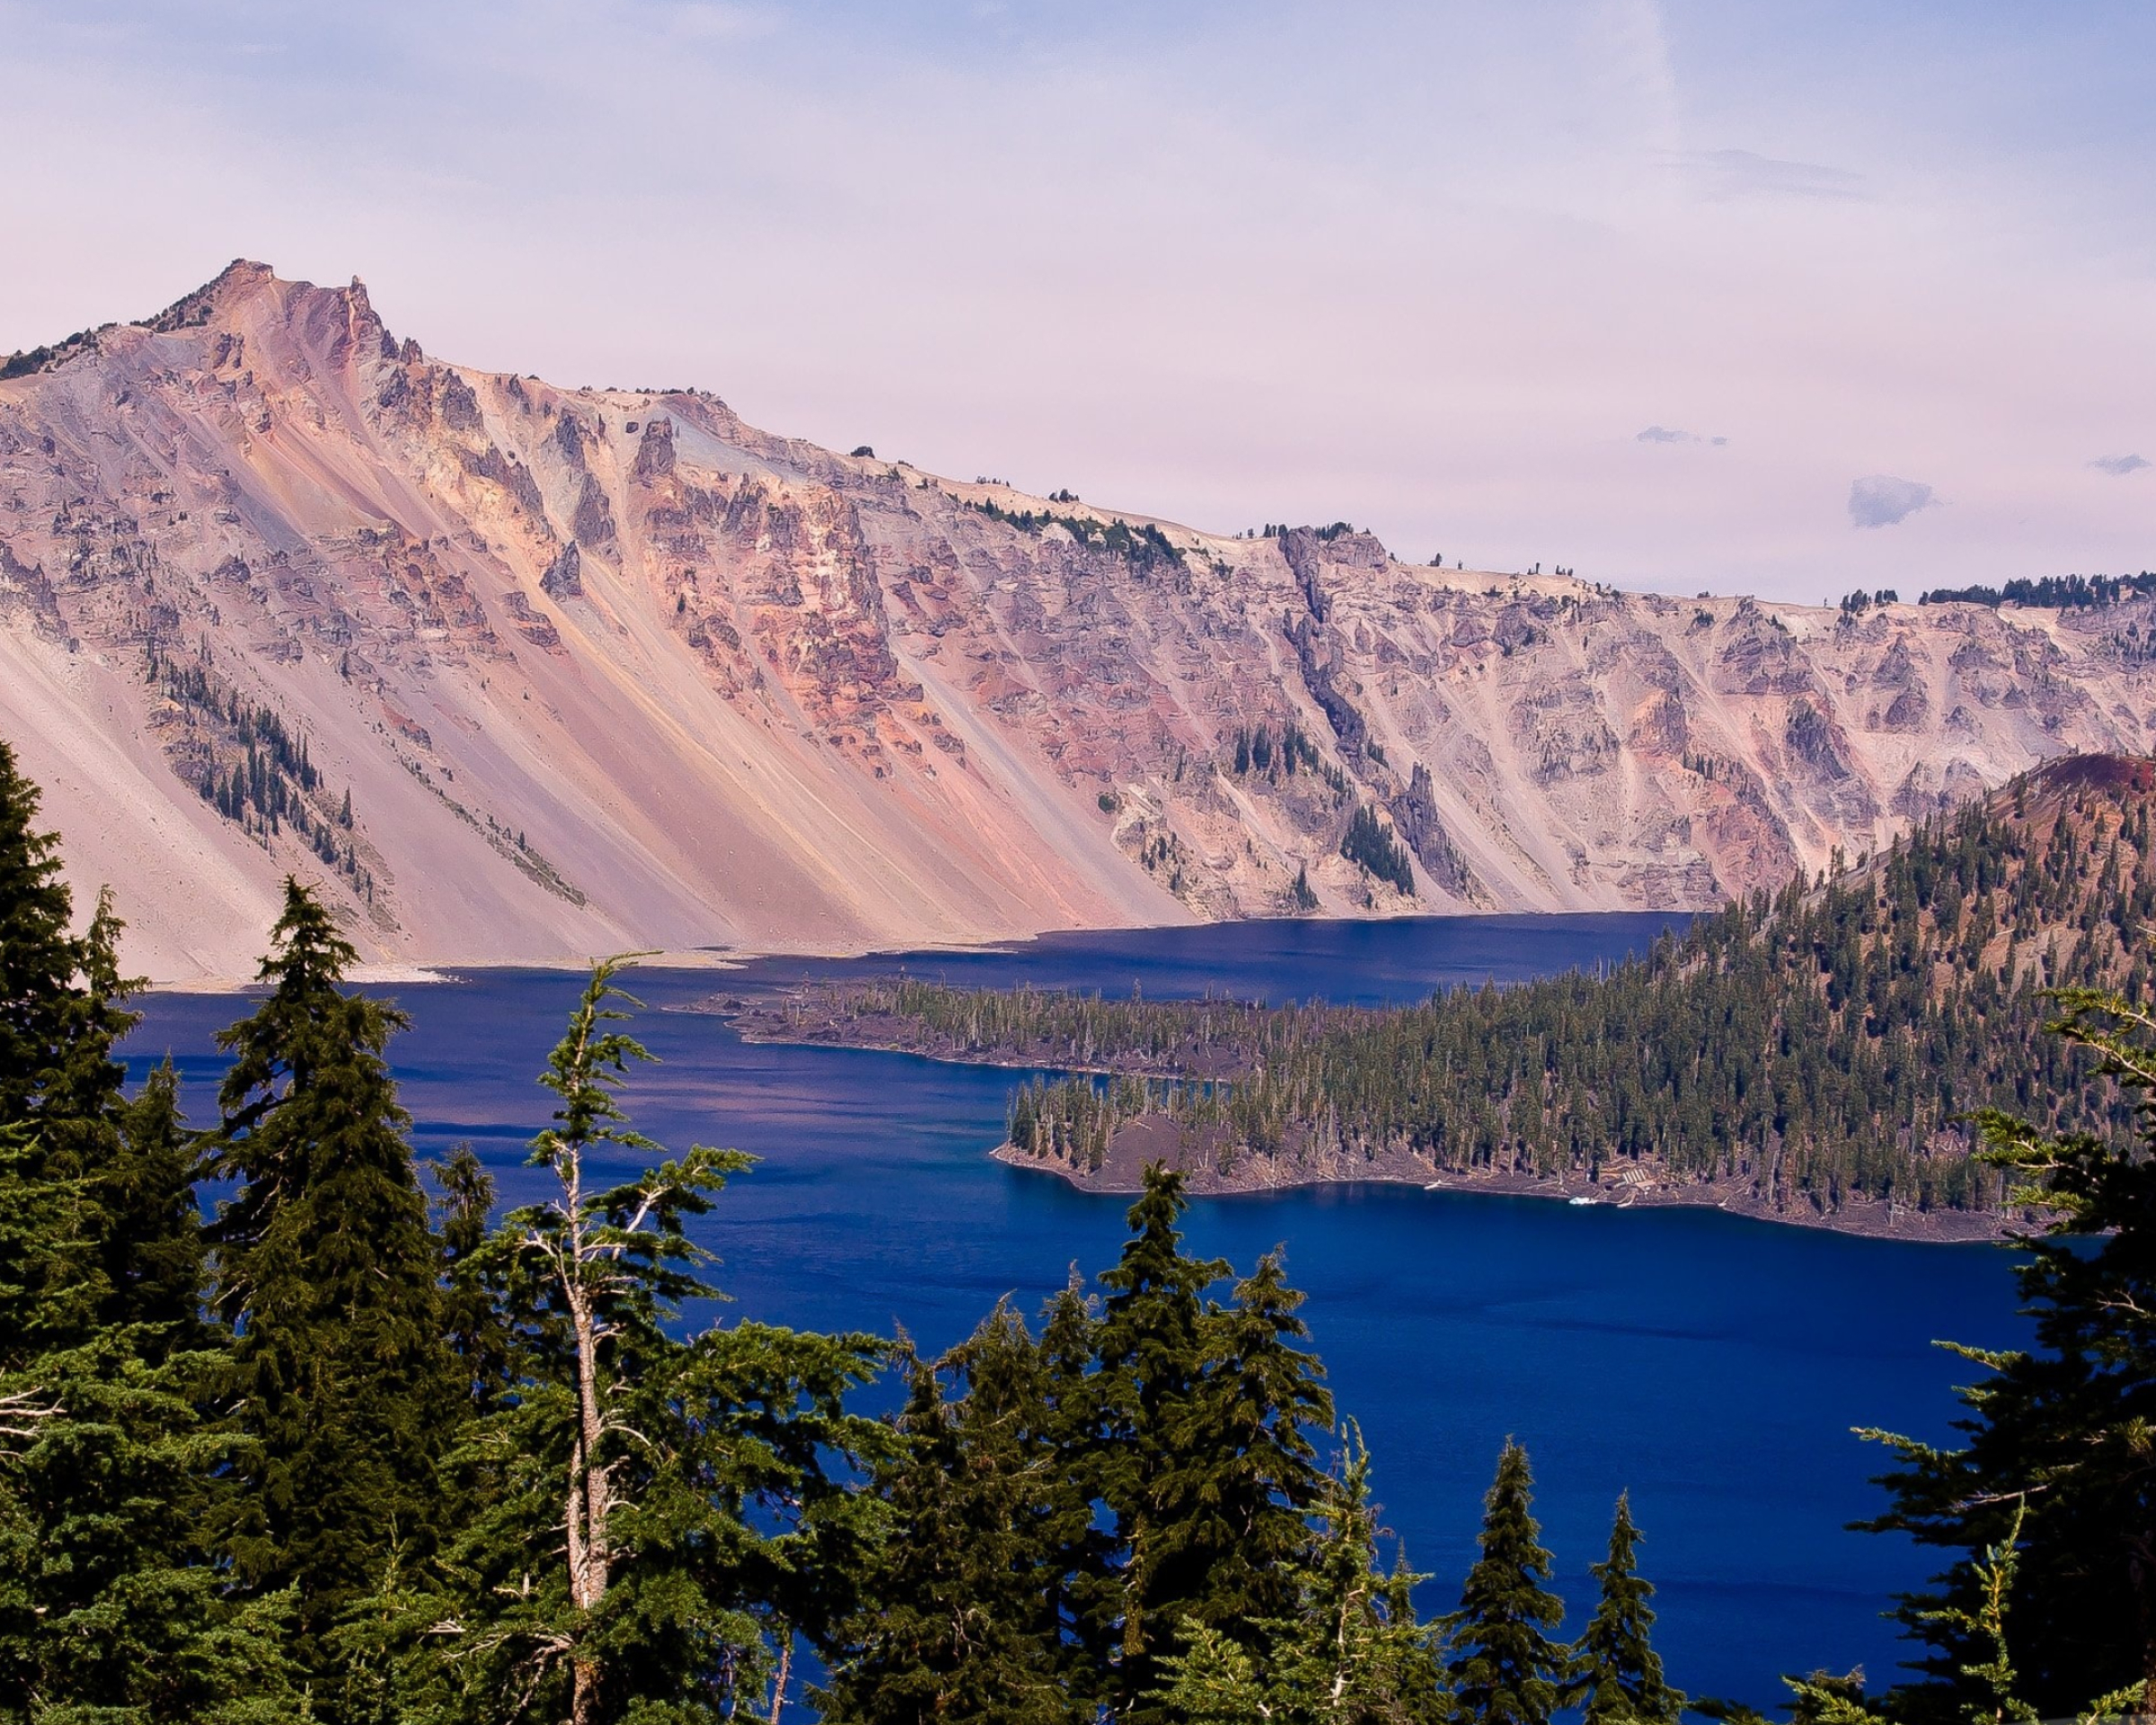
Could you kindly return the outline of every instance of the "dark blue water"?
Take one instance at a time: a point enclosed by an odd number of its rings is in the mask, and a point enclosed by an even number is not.
[[[1886,1678],[1899,1653],[1881,1613],[1926,1567],[1904,1543],[1842,1530],[1878,1504],[1866,1480],[1881,1458],[1849,1434],[1860,1423],[1945,1438],[1952,1384],[1969,1371],[1929,1345],[1942,1335],[1996,1347],[2021,1340],[2004,1252],[1857,1240],[1695,1211],[1629,1211],[1376,1186],[1200,1201],[1188,1222],[1194,1247],[1244,1266],[1282,1243],[1343,1411],[1359,1419],[1376,1458],[1378,1494],[1415,1567],[1433,1573],[1425,1608],[1449,1606],[1471,1555],[1482,1491],[1507,1434],[1531,1448],[1545,1533],[1578,1623],[1617,1491],[1630,1487],[1663,1614],[1659,1640],[1674,1680],[1692,1691],[1778,1705],[1777,1673],[1860,1665]],[[765,1160],[724,1195],[704,1231],[738,1315],[824,1328],[906,1329],[931,1349],[958,1339],[1005,1292],[1034,1307],[1077,1265],[1089,1274],[1113,1261],[1126,1203],[987,1161],[1015,1075],[874,1052],[744,1046],[718,1017],[685,1009],[714,993],[751,994],[803,977],[891,970],[883,960],[763,961],[729,973],[640,972],[641,1034],[664,1062],[639,1075],[628,1097],[639,1125],[669,1147],[698,1141],[743,1147]],[[1407,1001],[1438,986],[1613,962],[1674,919],[1595,916],[1248,924],[1056,938],[1004,951],[911,956],[907,969],[959,981],[1264,997]],[[532,1081],[571,1005],[578,979],[560,973],[496,972],[393,992],[415,1022],[393,1049],[422,1154],[471,1139],[514,1197],[533,1187],[520,1158],[548,1103]],[[179,1058],[196,1119],[208,1118],[216,1030],[245,1009],[231,997],[155,996],[129,1052]]]

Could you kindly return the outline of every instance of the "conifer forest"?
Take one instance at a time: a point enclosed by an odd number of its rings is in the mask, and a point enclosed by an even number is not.
[[[1427,1172],[1569,1176],[1610,1190],[1632,1169],[1705,1195],[1734,1191],[1765,1213],[1833,1216],[1854,1199],[1913,1211],[1998,1212],[2012,1182],[1973,1151],[1975,1117],[1999,1109],[2128,1143],[2136,1117],[2116,1088],[2091,1085],[2092,1058],[2080,1044],[2045,1034],[2061,989],[2110,989],[2138,1008],[2152,997],[2149,932],[2156,909],[2156,840],[2143,774],[2119,761],[2089,759],[2034,774],[2000,794],[1922,823],[1877,858],[1727,906],[1612,971],[1455,990],[1402,1009],[965,989],[913,978],[826,985],[755,1020],[758,1031],[1075,1072],[1018,1088],[1009,1110],[1009,1142],[1021,1155],[1082,1173],[1100,1170],[1118,1134],[1135,1123],[1168,1122],[1183,1160],[1224,1176],[1353,1178],[1390,1154]]]
[[[75,904],[31,785],[0,743],[0,1721],[56,1725],[310,1720],[338,1725],[685,1725],[712,1721],[1011,1725],[1528,1725],[1761,1719],[1738,1703],[1691,1694],[1655,1651],[1654,1532],[1618,1497],[1590,1597],[1560,1599],[1534,1509],[1534,1460],[1515,1442],[1491,1455],[1476,1557],[1462,1575],[1419,1574],[1384,1532],[1374,1496],[1385,1465],[1332,1394],[1280,1258],[1230,1265],[1187,1246],[1183,1174],[1148,1168],[1118,1253],[1031,1312],[1002,1302],[940,1356],[894,1335],[794,1331],[711,1305],[713,1268],[693,1229],[754,1163],[734,1149],[652,1143],[635,1126],[643,1049],[618,960],[563,988],[560,1042],[532,1050],[535,1201],[506,1208],[470,1149],[419,1165],[390,1062],[403,1015],[348,978],[358,955],[321,899],[295,880],[266,938],[260,987],[226,1031],[215,1119],[183,1119],[170,1064],[131,1088],[116,1050],[136,1019],[118,953],[123,906]],[[1788,1703],[1806,1725],[1935,1724],[2156,1712],[2156,1015],[2146,955],[2156,877],[2145,774],[2119,784],[2053,774],[1918,830],[1865,865],[1734,906],[1613,974],[1453,994],[1401,1012],[969,995],[906,983],[870,1003],[969,1052],[1003,1051],[1078,1072],[1013,1102],[1012,1137],[1041,1156],[1084,1157],[1128,1119],[1163,1113],[1224,1157],[1402,1143],[1444,1164],[1482,1159],[1593,1170],[1635,1159],[1829,1206],[1847,1190],[2015,1216],[2028,1350],[1973,1353],[1953,1442],[1940,1447],[1879,1432],[1875,1527],[1931,1555],[1934,1580],[1900,1607],[1913,1665],[1900,1674],[1788,1673]],[[268,715],[225,708],[237,753],[204,792],[339,838],[323,789]]]

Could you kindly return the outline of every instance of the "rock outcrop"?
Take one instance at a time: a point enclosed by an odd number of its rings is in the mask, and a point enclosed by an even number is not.
[[[0,727],[42,783],[77,882],[115,886],[134,963],[163,979],[242,973],[288,870],[321,877],[376,960],[556,960],[624,947],[840,950],[1006,937],[1044,929],[1281,913],[1303,879],[1326,912],[1697,907],[1878,845],[1911,819],[2051,756],[2083,749],[2148,750],[2156,724],[2156,615],[2145,600],[2081,613],[1886,606],[1861,613],[1620,593],[1569,579],[1426,569],[1395,562],[1371,535],[1333,528],[1227,538],[1062,497],[1049,501],[757,432],[708,394],[568,390],[446,365],[386,332],[360,285],[322,289],[243,262],[155,318],[73,337],[0,379]],[[1339,854],[1348,820],[1371,809],[1415,859],[1410,895]]]

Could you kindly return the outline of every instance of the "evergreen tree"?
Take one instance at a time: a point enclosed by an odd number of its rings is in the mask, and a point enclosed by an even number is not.
[[[1186,1446],[1209,1474],[1188,1543],[1208,1561],[1201,1614],[1210,1623],[1250,1623],[1285,1613],[1293,1601],[1293,1567],[1308,1543],[1308,1518],[1327,1491],[1327,1477],[1309,1433],[1331,1427],[1333,1401],[1322,1384],[1323,1367],[1305,1346],[1310,1334],[1297,1313],[1304,1296],[1286,1283],[1278,1252],[1265,1254],[1251,1275],[1236,1285],[1231,1308],[1206,1319],[1206,1378]]]
[[[19,773],[13,748],[0,739],[0,1125],[30,1119],[67,1041],[67,1024],[79,993],[74,983],[82,958],[80,943],[69,934],[72,897],[61,875],[57,836],[35,827],[40,798],[37,787]]]
[[[281,1648],[285,1600],[238,1604],[226,1597],[200,1530],[240,1452],[204,1421],[205,1382],[216,1355],[181,1349],[193,1325],[97,1322],[110,1298],[101,1254],[103,1219],[88,1178],[57,1178],[19,1127],[0,1129],[0,1721],[97,1721],[116,1725],[284,1718],[296,1702]]]
[[[1145,1170],[1144,1192],[1127,1213],[1131,1231],[1118,1264],[1099,1277],[1108,1293],[1094,1339],[1099,1376],[1095,1384],[1096,1491],[1111,1514],[1119,1561],[1114,1588],[1096,1601],[1088,1635],[1111,1671],[1111,1706],[1118,1716],[1144,1721],[1160,1715],[1150,1696],[1159,1685],[1158,1660],[1170,1651],[1185,1616],[1208,1621],[1210,1570],[1220,1553],[1199,1521],[1222,1459],[1189,1443],[1202,1411],[1208,1341],[1205,1291],[1229,1272],[1224,1261],[1195,1260],[1184,1253],[1178,1223],[1187,1205],[1182,1175],[1156,1163]]]
[[[1873,1432],[1895,1448],[1899,1465],[1883,1478],[1892,1506],[1871,1525],[1958,1554],[1926,1593],[1904,1602],[1906,1634],[1926,1650],[1913,1667],[1924,1678],[1889,1697],[1891,1712],[1906,1721],[1957,1720],[1995,1701],[1993,1668],[2011,1666],[2021,1703],[2046,1717],[2088,1711],[2098,1695],[2130,1690],[2125,1711],[2156,1712],[2156,1481],[2146,1435],[2156,1424],[2156,1016],[2116,996],[2071,990],[2056,1029],[2096,1057],[2097,1077],[2114,1081],[2136,1100],[2143,1139],[2137,1152],[2090,1135],[2054,1136],[2001,1112],[1983,1117],[1990,1158],[2019,1179],[2054,1220],[2048,1235],[2019,1243],[2026,1255],[2016,1271],[2025,1312],[2034,1319],[2035,1346],[2027,1351],[1960,1350],[1988,1375],[1962,1393],[1961,1445],[1945,1448]]]
[[[872,1482],[891,1516],[863,1590],[866,1605],[844,1636],[846,1650],[819,1703],[831,1725],[927,1725],[927,1721],[978,1721],[980,1725],[1064,1725],[1082,1716],[1059,1685],[1057,1648],[1043,1630],[1038,1599],[1044,1584],[1036,1493],[1045,1455],[1038,1429],[1038,1355],[1017,1314],[1001,1304],[973,1338],[936,1365],[913,1364],[909,1401],[897,1425],[903,1445]],[[945,1375],[969,1380],[961,1400],[946,1399]]]
[[[1318,1508],[1317,1526],[1303,1552],[1281,1570],[1291,1603],[1285,1615],[1266,1622],[1266,1651],[1258,1657],[1220,1629],[1190,1623],[1186,1650],[1163,1662],[1169,1680],[1163,1694],[1176,1719],[1196,1725],[1429,1725],[1446,1717],[1448,1703],[1436,1651],[1411,1604],[1411,1590],[1422,1579],[1400,1562],[1388,1573],[1379,1567],[1377,1517],[1368,1492],[1369,1457],[1352,1425]]]
[[[1532,1515],[1532,1477],[1526,1450],[1508,1438],[1485,1504],[1479,1557],[1464,1584],[1460,1608],[1442,1621],[1452,1642],[1448,1670],[1455,1693],[1455,1718],[1468,1725],[1546,1725],[1562,1699],[1561,1685],[1570,1664],[1568,1650],[1548,1634],[1563,1620],[1563,1602],[1547,1588],[1551,1557],[1539,1543],[1539,1527]]]
[[[750,1157],[700,1146],[615,1186],[595,1179],[604,1157],[662,1153],[630,1125],[614,1093],[647,1051],[618,1029],[617,960],[597,965],[540,1081],[555,1094],[554,1124],[535,1139],[530,1162],[554,1176],[555,1195],[508,1215],[473,1259],[473,1272],[499,1287],[517,1330],[510,1384],[455,1458],[479,1510],[446,1557],[452,1631],[430,1632],[443,1614],[420,1588],[380,1602],[385,1631],[403,1636],[402,1711],[489,1723],[521,1711],[588,1725],[623,1721],[679,1722],[761,1716],[798,1633],[827,1649],[836,1623],[853,1616],[881,1511],[871,1497],[847,1487],[850,1470],[873,1468],[888,1448],[888,1429],[844,1411],[844,1396],[872,1375],[883,1347],[868,1336],[817,1336],[747,1322],[676,1338],[681,1303],[714,1297],[685,1225]]]
[[[210,1168],[239,1184],[214,1225],[215,1305],[234,1333],[229,1385],[242,1428],[258,1446],[243,1508],[225,1532],[241,1576],[257,1589],[296,1588],[305,1638],[297,1654],[309,1669],[326,1674],[328,1656],[319,1639],[346,1604],[372,1591],[394,1552],[428,1550],[438,1530],[435,1464],[455,1428],[461,1400],[444,1340],[439,1244],[429,1230],[384,1049],[403,1014],[339,986],[356,952],[308,889],[291,880],[261,976],[271,990],[253,1014],[218,1036],[234,1061],[218,1091],[222,1117]]]
[[[194,1182],[199,1151],[179,1112],[177,1074],[169,1059],[152,1070],[141,1092],[119,1110],[119,1153],[97,1183],[96,1194],[103,1216],[101,1243],[106,1293],[99,1318],[107,1325],[137,1325],[160,1347],[183,1349],[208,1345],[211,1335],[200,1311],[208,1280],[205,1241]]]
[[[1586,1725],[1674,1725],[1686,1699],[1666,1685],[1661,1661],[1651,1647],[1650,1632],[1656,1616],[1649,1603],[1655,1589],[1636,1573],[1636,1551],[1640,1536],[1630,1513],[1629,1494],[1621,1494],[1617,1502],[1606,1561],[1590,1567],[1599,1585],[1598,1606],[1573,1650],[1572,1698],[1584,1702]]]

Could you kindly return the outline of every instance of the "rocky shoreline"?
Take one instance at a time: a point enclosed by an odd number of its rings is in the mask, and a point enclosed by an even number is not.
[[[989,1154],[1009,1167],[1063,1179],[1073,1187],[1108,1195],[1134,1195],[1142,1189],[1141,1171],[1147,1161],[1164,1160],[1185,1173],[1188,1190],[1197,1196],[1232,1196],[1352,1183],[1401,1185],[1429,1191],[1529,1198],[1616,1208],[1708,1208],[1760,1222],[1818,1229],[1867,1238],[1941,1244],[1997,1243],[2009,1238],[2021,1218],[1957,1211],[1921,1212],[1860,1199],[1830,1212],[1813,1206],[1777,1207],[1749,1192],[1703,1182],[1648,1186],[1549,1178],[1503,1171],[1473,1173],[1441,1170],[1402,1152],[1323,1169],[1249,1156],[1225,1176],[1202,1159],[1184,1160],[1167,1134],[1151,1135],[1151,1123],[1139,1123],[1120,1134],[1100,1170],[1088,1174],[1061,1161],[1031,1155],[1006,1141]]]
[[[1089,1173],[1057,1159],[1034,1156],[1006,1142],[989,1153],[1004,1165],[1062,1179],[1077,1189],[1109,1195],[1136,1194],[1145,1163],[1161,1159],[1184,1173],[1192,1195],[1227,1196],[1348,1183],[1393,1184],[1431,1190],[1586,1202],[1618,1208],[1678,1208],[1712,1209],[1754,1220],[1878,1239],[1952,1244],[2001,1242],[2028,1219],[1993,1212],[1922,1211],[1858,1198],[1831,1211],[1808,1204],[1779,1207],[1751,1190],[1715,1181],[1592,1181],[1580,1174],[1552,1178],[1507,1171],[1469,1172],[1438,1168],[1409,1152],[1397,1150],[1350,1157],[1339,1154],[1277,1158],[1241,1154],[1230,1172],[1221,1173],[1213,1145],[1189,1142],[1166,1119],[1132,1121],[1118,1133],[1100,1168]],[[790,1019],[782,1009],[737,1000],[712,1002],[747,1042],[896,1052],[955,1065],[1109,1074],[1109,1067],[1079,1067],[1042,1049],[1036,1057],[970,1053],[942,1039],[908,1038],[906,1020]]]

